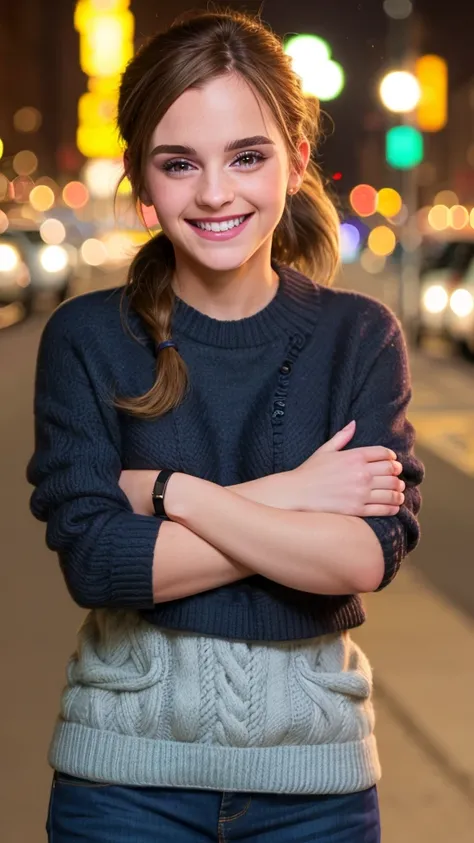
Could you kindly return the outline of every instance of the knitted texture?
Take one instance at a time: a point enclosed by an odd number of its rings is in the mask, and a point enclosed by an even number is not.
[[[272,641],[308,638],[355,627],[365,619],[358,596],[321,596],[298,591],[258,576],[200,594],[153,606],[152,567],[161,520],[135,514],[117,483],[122,469],[170,468],[227,486],[297,467],[354,417],[358,427],[349,447],[381,444],[393,449],[404,466],[405,502],[397,516],[365,519],[381,543],[385,562],[384,587],[394,577],[404,556],[416,546],[419,535],[418,514],[423,467],[413,454],[414,432],[405,414],[412,393],[405,345],[397,318],[379,302],[353,293],[321,287],[293,270],[276,266],[280,280],[277,294],[263,310],[244,320],[224,321],[209,318],[178,299],[173,318],[173,336],[190,372],[190,391],[179,407],[156,420],[144,421],[116,411],[112,402],[116,395],[142,395],[152,387],[156,370],[156,347],[137,314],[128,307],[127,317],[135,339],[124,330],[119,309],[121,288],[91,293],[65,302],[51,317],[43,333],[38,358],[35,400],[36,446],[28,467],[28,480],[36,487],[31,497],[32,514],[47,523],[47,544],[57,552],[71,596],[86,608],[120,608],[142,610],[147,620],[158,626],[247,641]],[[231,680],[238,688],[238,673]]]
[[[70,661],[60,717],[50,750],[50,763],[59,770],[82,777],[125,784],[175,786],[275,792],[341,793],[365,789],[376,782],[380,774],[373,732],[374,716],[370,698],[372,679],[368,661],[346,632],[307,641],[275,644],[239,642],[160,630],[141,619],[138,613],[118,610],[98,610],[90,612],[79,634],[78,649]]]

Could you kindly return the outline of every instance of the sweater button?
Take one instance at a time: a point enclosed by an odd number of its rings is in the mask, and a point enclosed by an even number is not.
[[[280,373],[283,374],[289,374],[291,371],[291,364],[289,361],[285,361],[281,367],[280,369]]]

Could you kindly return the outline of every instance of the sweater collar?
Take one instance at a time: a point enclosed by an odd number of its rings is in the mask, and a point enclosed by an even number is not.
[[[279,277],[279,284],[275,296],[264,308],[251,316],[236,320],[221,320],[210,317],[200,312],[177,297],[173,317],[173,327],[177,335],[183,335],[205,345],[226,348],[254,347],[268,343],[282,335],[289,335],[299,332],[305,334],[313,332],[319,314],[320,302],[319,287],[302,274],[295,270],[272,261],[272,265]]]

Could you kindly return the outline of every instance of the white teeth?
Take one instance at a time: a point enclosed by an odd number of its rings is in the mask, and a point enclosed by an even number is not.
[[[215,232],[226,231],[241,224],[245,219],[246,215],[219,223],[215,222],[209,222],[204,223],[200,222],[193,223],[198,227],[203,230],[211,231]]]

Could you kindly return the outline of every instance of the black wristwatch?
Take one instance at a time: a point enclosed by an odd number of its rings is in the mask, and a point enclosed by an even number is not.
[[[152,494],[152,498],[155,516],[158,517],[169,520],[166,514],[164,503],[164,496],[167,484],[172,474],[176,472],[172,470],[164,469],[158,473],[154,486]]]

